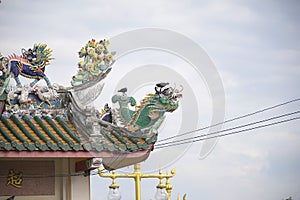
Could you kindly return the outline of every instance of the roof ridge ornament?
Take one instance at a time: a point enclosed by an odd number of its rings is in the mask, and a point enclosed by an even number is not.
[[[108,40],[104,39],[99,41],[93,39],[89,41],[88,41],[86,45],[80,49],[78,53],[80,58],[83,60],[78,63],[78,70],[77,74],[72,77],[71,84],[72,86],[76,86],[81,85],[89,81],[93,81],[94,80],[100,76],[105,74],[104,78],[106,75],[110,70],[115,61],[112,57],[117,53],[115,52],[110,52],[108,48],[109,44],[110,44]]]
[[[109,40],[104,39],[97,41],[94,39],[88,41],[84,47],[82,47],[78,53],[80,58],[82,59],[78,64],[78,70],[77,74],[72,77],[71,83],[72,87],[68,89],[72,94],[75,101],[79,104],[83,105],[87,105],[95,100],[101,93],[104,85],[103,80],[108,74],[112,69],[112,65],[116,62],[113,58],[117,53],[113,51],[109,51]]]
[[[108,51],[109,41],[104,39],[99,41],[92,39],[79,51],[79,56],[82,60],[78,64],[78,73],[71,78],[71,87],[65,87],[55,83],[51,84],[49,79],[44,73],[45,66],[52,60],[51,56],[52,50],[48,48],[46,44],[35,44],[33,48],[28,50],[22,49],[22,55],[18,56],[14,54],[7,57],[0,56],[0,110],[1,120],[9,126],[11,122],[17,124],[19,133],[25,130],[30,131],[39,137],[46,134],[50,137],[53,143],[44,138],[44,144],[37,143],[28,145],[26,140],[21,146],[7,136],[8,143],[0,142],[0,148],[4,147],[8,151],[15,148],[21,151],[25,149],[34,150],[38,148],[42,151],[50,150],[54,151],[61,150],[66,151],[73,150],[77,151],[100,152],[105,151],[111,154],[128,153],[137,153],[137,160],[129,160],[125,163],[114,164],[107,160],[102,162],[113,167],[117,168],[148,158],[158,135],[158,129],[164,121],[166,113],[175,111],[178,107],[183,87],[172,87],[166,82],[157,83],[152,93],[148,94],[139,102],[127,93],[127,88],[120,88],[117,94],[113,95],[110,103],[105,104],[103,110],[99,112],[95,107],[90,105],[102,92],[105,77],[109,74],[115,61],[112,57],[117,53]],[[25,75],[36,80],[29,84],[22,84],[17,75]],[[42,86],[37,84],[40,79],[44,79],[48,85]],[[9,85],[12,76],[17,80],[15,85]],[[68,121],[74,129],[69,129],[63,121]],[[36,128],[36,122],[43,130]],[[29,126],[23,126],[19,123],[25,123]],[[58,133],[53,136],[52,131]],[[70,134],[66,138],[65,134]]]

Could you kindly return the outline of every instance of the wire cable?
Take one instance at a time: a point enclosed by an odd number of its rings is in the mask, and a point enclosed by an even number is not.
[[[230,119],[208,126],[197,129],[190,131],[188,131],[182,134],[169,137],[162,139],[156,142],[157,143],[164,142],[162,141],[170,140],[175,138],[180,137],[196,132],[208,129],[209,128],[215,127],[230,122],[244,118],[252,116],[257,114],[260,113],[277,108],[285,105],[299,101],[300,101],[300,98],[296,98],[285,102],[268,107],[261,109],[257,111],[240,116]]]
[[[300,110],[297,111],[280,115],[266,119],[261,120],[249,123],[226,129],[220,131],[216,131],[211,133],[203,134],[196,136],[195,136],[188,138],[177,140],[169,142],[167,142],[155,145],[156,147],[165,145],[173,143],[176,143],[189,140],[207,136],[214,135],[220,133],[229,131],[242,128],[245,127],[250,126],[261,123],[269,121],[280,118],[285,117],[296,114],[300,113]]]
[[[279,124],[284,123],[291,121],[300,119],[300,115],[299,117],[296,117],[279,121],[274,122],[266,124],[253,127],[240,130],[227,133],[216,135],[210,134],[206,134],[206,135],[211,137],[200,138],[198,139],[192,138],[191,137],[189,141],[185,141],[179,142],[176,143],[176,141],[170,144],[166,145],[157,146],[156,149],[164,148],[169,147],[176,146],[188,143],[193,143],[201,141],[215,138],[222,137],[230,135],[236,134],[253,130],[262,128]]]

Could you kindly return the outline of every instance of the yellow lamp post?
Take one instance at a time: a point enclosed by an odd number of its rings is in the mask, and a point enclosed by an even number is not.
[[[135,192],[136,200],[141,200],[141,189],[140,185],[142,177],[143,178],[155,178],[159,179],[159,185],[156,187],[161,188],[165,187],[167,191],[168,195],[168,200],[170,200],[171,196],[172,185],[170,184],[169,179],[175,176],[175,168],[171,170],[171,174],[165,173],[167,174],[163,174],[161,169],[159,170],[159,174],[142,174],[140,168],[140,164],[135,164],[134,167],[134,172],[130,174],[116,174],[114,170],[113,170],[111,174],[103,174],[101,168],[98,168],[98,173],[100,177],[109,178],[113,179],[112,180],[112,185],[110,186],[115,186],[116,184],[116,179],[119,178],[133,178],[135,181]],[[164,179],[166,179],[166,185],[164,185],[162,181]]]

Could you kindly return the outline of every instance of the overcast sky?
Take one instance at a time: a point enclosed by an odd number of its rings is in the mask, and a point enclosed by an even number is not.
[[[13,53],[20,54],[21,48],[30,48],[36,42],[45,43],[52,49],[55,59],[47,69],[46,73],[52,82],[69,86],[71,78],[77,71],[78,51],[90,39],[112,38],[128,31],[152,27],[172,31],[185,36],[203,48],[214,64],[224,88],[226,113],[224,118],[229,119],[296,98],[300,96],[300,39],[300,1],[222,1],[218,0],[206,1],[178,1],[164,0],[142,1],[76,1],[0,0],[0,52],[5,56]],[[300,200],[300,155],[299,119],[285,124],[221,138],[211,153],[204,159],[198,159],[203,143],[194,143],[185,153],[179,152],[177,159],[165,168],[164,172],[176,167],[177,173],[171,181],[173,188],[173,200],[187,192],[188,199],[224,200],[241,199],[250,200],[255,199],[280,200],[290,196],[295,199]],[[197,102],[194,106],[197,111],[197,128],[209,125],[212,114],[212,97],[203,77],[194,74],[189,65],[180,60],[180,56],[170,55],[166,52],[146,50],[143,52],[125,56],[117,61],[112,71],[107,78],[105,89],[107,96],[112,95],[112,89],[121,78],[138,67],[155,63],[175,69],[192,89]],[[296,103],[265,113],[223,126],[226,128],[297,110],[300,104]],[[110,182],[95,176],[92,179],[92,200],[106,199]],[[163,125],[162,136],[172,136],[179,129],[172,119],[181,121],[180,116],[185,108],[181,109],[167,116],[167,122]],[[119,180],[119,186],[124,200],[134,199],[134,180]],[[154,199],[156,180],[142,180],[142,199]],[[165,163],[158,166],[160,162],[146,163],[144,167],[165,167]],[[161,159],[157,149],[151,161]],[[149,84],[140,88],[140,92],[149,89]],[[127,168],[122,171],[130,172],[131,168]],[[96,103],[97,107],[102,108],[101,103]],[[186,102],[192,96],[184,97]],[[185,70],[176,66],[186,66]],[[172,38],[164,38],[168,42]],[[161,149],[161,153],[168,149]]]

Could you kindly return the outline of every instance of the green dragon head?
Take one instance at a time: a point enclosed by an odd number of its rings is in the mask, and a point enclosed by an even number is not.
[[[133,97],[127,97],[124,91],[122,95],[114,95],[112,99],[113,103],[119,103],[120,108],[116,110],[115,114],[117,115],[116,121],[128,128],[131,131],[135,131],[145,129],[159,128],[165,117],[165,112],[172,112],[176,110],[179,106],[179,100],[182,96],[182,89],[177,89],[172,87],[164,88],[167,84],[162,84],[165,86],[161,86],[161,84],[157,84],[155,88],[156,93],[152,94],[148,94],[141,102],[140,105],[135,105],[135,99],[133,102]],[[131,110],[128,106],[130,102],[131,106],[135,106],[135,110]]]

